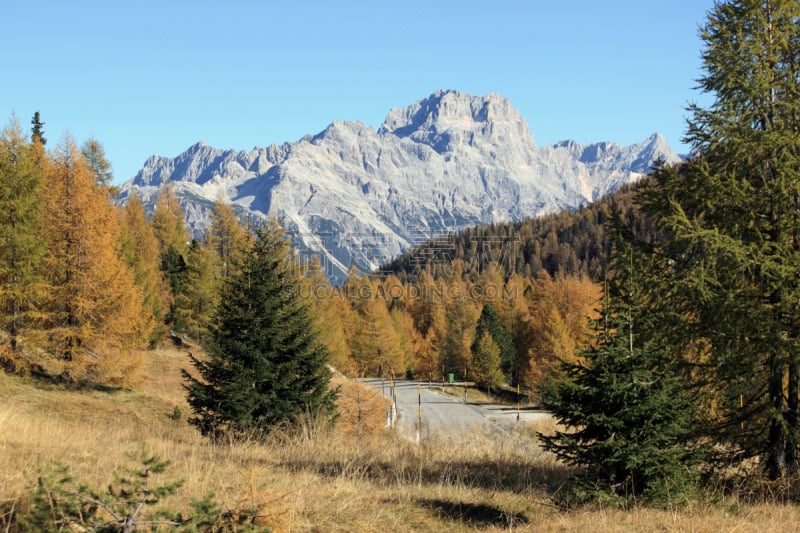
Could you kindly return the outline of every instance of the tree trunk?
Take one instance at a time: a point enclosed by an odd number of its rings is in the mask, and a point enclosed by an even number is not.
[[[767,444],[767,450],[766,467],[769,478],[774,480],[783,477],[786,472],[786,444],[787,440],[785,419],[786,411],[784,402],[783,379],[783,367],[778,354],[773,354],[770,363],[770,371],[768,389],[769,398],[772,405],[773,411],[769,421],[770,425]]]
[[[786,461],[789,472],[793,472],[797,470],[798,466],[798,439],[800,431],[798,424],[800,421],[800,399],[798,395],[800,382],[800,364],[797,353],[792,353],[789,362],[787,413],[786,419],[787,425],[786,454]]]

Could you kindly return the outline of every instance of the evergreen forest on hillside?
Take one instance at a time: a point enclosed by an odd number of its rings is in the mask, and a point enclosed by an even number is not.
[[[544,270],[552,277],[567,276],[585,276],[596,281],[602,280],[607,271],[613,244],[608,228],[613,219],[618,218],[640,239],[647,241],[653,240],[656,230],[652,222],[635,208],[634,195],[640,184],[634,183],[606,196],[575,211],[567,211],[530,218],[517,222],[509,222],[469,228],[454,234],[438,237],[412,249],[381,267],[381,271],[394,274],[406,281],[424,269],[433,275],[446,271],[453,260],[461,260],[465,266],[465,275],[472,277],[478,276],[491,263],[499,264],[506,278],[514,274],[531,277]]]

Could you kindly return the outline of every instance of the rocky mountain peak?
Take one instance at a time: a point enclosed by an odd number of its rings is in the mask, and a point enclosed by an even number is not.
[[[429,145],[439,153],[450,151],[456,146],[463,144],[474,145],[482,142],[506,142],[513,139],[521,139],[528,142],[533,142],[524,119],[511,105],[507,98],[493,93],[478,97],[455,91],[438,91],[429,97],[405,108],[395,108],[390,111],[378,132],[384,134],[388,133]]]
[[[523,118],[502,95],[473,96],[455,91],[439,91],[405,108],[392,109],[378,131],[359,122],[335,121],[321,132],[294,142],[246,151],[220,150],[199,142],[174,158],[152,156],[135,178],[122,186],[122,200],[135,193],[151,209],[162,186],[172,183],[186,215],[188,226],[200,237],[209,221],[209,210],[219,196],[226,198],[243,218],[276,216],[281,220],[301,254],[318,255],[332,280],[341,282],[351,264],[365,271],[372,270],[417,243],[474,225],[513,220],[578,207],[640,177],[660,158],[672,163],[679,160],[657,133],[638,144],[626,147],[609,142],[582,145],[571,140],[537,148]]]
[[[333,120],[323,131],[309,139],[310,142],[317,144],[326,140],[336,143],[347,142],[351,142],[366,130],[371,130],[371,128],[358,121],[345,121]]]

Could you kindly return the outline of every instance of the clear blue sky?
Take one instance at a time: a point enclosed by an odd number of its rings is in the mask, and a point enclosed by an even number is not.
[[[701,44],[696,34],[714,0],[543,0],[265,1],[54,1],[4,0],[0,36],[4,74],[0,89],[0,114],[4,125],[14,111],[27,130],[33,112],[40,111],[50,149],[68,132],[80,143],[93,136],[104,144],[118,183],[132,177],[151,154],[175,156],[200,139],[217,148],[244,149],[289,141],[321,131],[333,120],[356,120],[378,127],[391,107],[405,107],[439,89],[454,89],[480,96],[492,91],[506,96],[524,117],[539,146],[570,138],[584,143],[608,140],[630,145],[658,130],[677,151],[682,151],[687,103],[707,100],[693,88],[699,75]]]

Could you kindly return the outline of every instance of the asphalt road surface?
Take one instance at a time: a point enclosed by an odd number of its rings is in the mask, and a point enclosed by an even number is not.
[[[441,391],[441,384],[434,383],[430,388],[428,382],[406,381],[395,381],[395,395],[398,414],[397,427],[400,432],[409,435],[414,435],[419,424],[421,436],[429,436],[434,433],[457,435],[462,436],[477,429],[492,431],[510,428],[518,422],[516,407],[488,404],[464,403],[463,384],[444,385],[461,395],[456,397],[449,394],[443,395]],[[365,379],[364,382],[381,391],[384,396],[389,397],[391,391],[388,380],[372,379]],[[523,422],[549,416],[547,413],[522,409],[519,414],[519,421]]]

